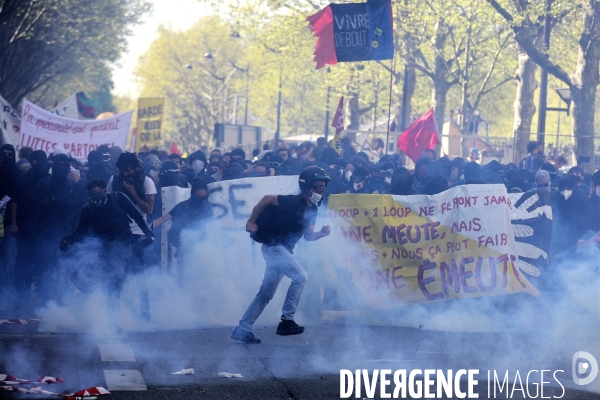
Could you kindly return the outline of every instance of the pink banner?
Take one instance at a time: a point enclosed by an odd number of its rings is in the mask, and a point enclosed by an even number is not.
[[[125,147],[131,121],[132,111],[117,115],[113,117],[99,120],[75,120],[62,117],[47,111],[24,99],[22,111],[20,147],[30,147],[36,150],[42,150],[49,154],[58,149],[63,148],[75,158],[82,160],[86,160],[89,153],[100,145]]]

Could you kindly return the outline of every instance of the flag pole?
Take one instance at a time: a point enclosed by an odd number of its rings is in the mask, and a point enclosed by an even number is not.
[[[386,156],[388,154],[389,144],[390,128],[391,112],[392,94],[393,80],[393,76],[395,61],[395,51],[394,53],[391,62],[390,71],[390,75],[389,96],[388,113],[387,128],[386,141],[385,152]]]

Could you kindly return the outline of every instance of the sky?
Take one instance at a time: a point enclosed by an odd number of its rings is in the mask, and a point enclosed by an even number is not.
[[[114,95],[128,96],[134,98],[138,96],[139,91],[133,73],[138,60],[150,47],[153,40],[157,38],[157,28],[161,25],[179,30],[187,30],[201,17],[210,13],[210,7],[197,0],[149,0],[153,5],[153,12],[145,18],[144,22],[134,28],[133,34],[128,41],[128,50],[117,64],[113,67]]]

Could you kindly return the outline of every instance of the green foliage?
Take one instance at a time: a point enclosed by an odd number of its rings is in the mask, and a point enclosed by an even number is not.
[[[0,59],[0,92],[12,105],[17,106],[25,95],[43,106],[48,107],[77,91],[84,91],[89,96],[100,97],[108,110],[112,109],[110,92],[112,85],[108,64],[116,61],[125,49],[125,39],[129,35],[132,24],[138,23],[150,7],[145,0],[5,0],[0,3],[0,46],[3,50],[3,55]]]

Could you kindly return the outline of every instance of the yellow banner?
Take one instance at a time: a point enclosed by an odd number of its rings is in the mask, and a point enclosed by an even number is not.
[[[512,230],[510,199],[503,185],[471,185],[457,187],[434,196],[348,195],[331,195],[327,211],[332,228],[332,235],[342,236],[347,244],[339,254],[340,262],[351,274],[353,282],[371,305],[378,308],[392,308],[412,303],[443,301],[457,298],[499,295],[526,292],[536,296],[540,293],[517,268],[517,247]]]
[[[141,150],[145,151],[162,147],[161,131],[164,108],[164,98],[139,98],[137,120],[137,129],[135,149],[137,153]]]

